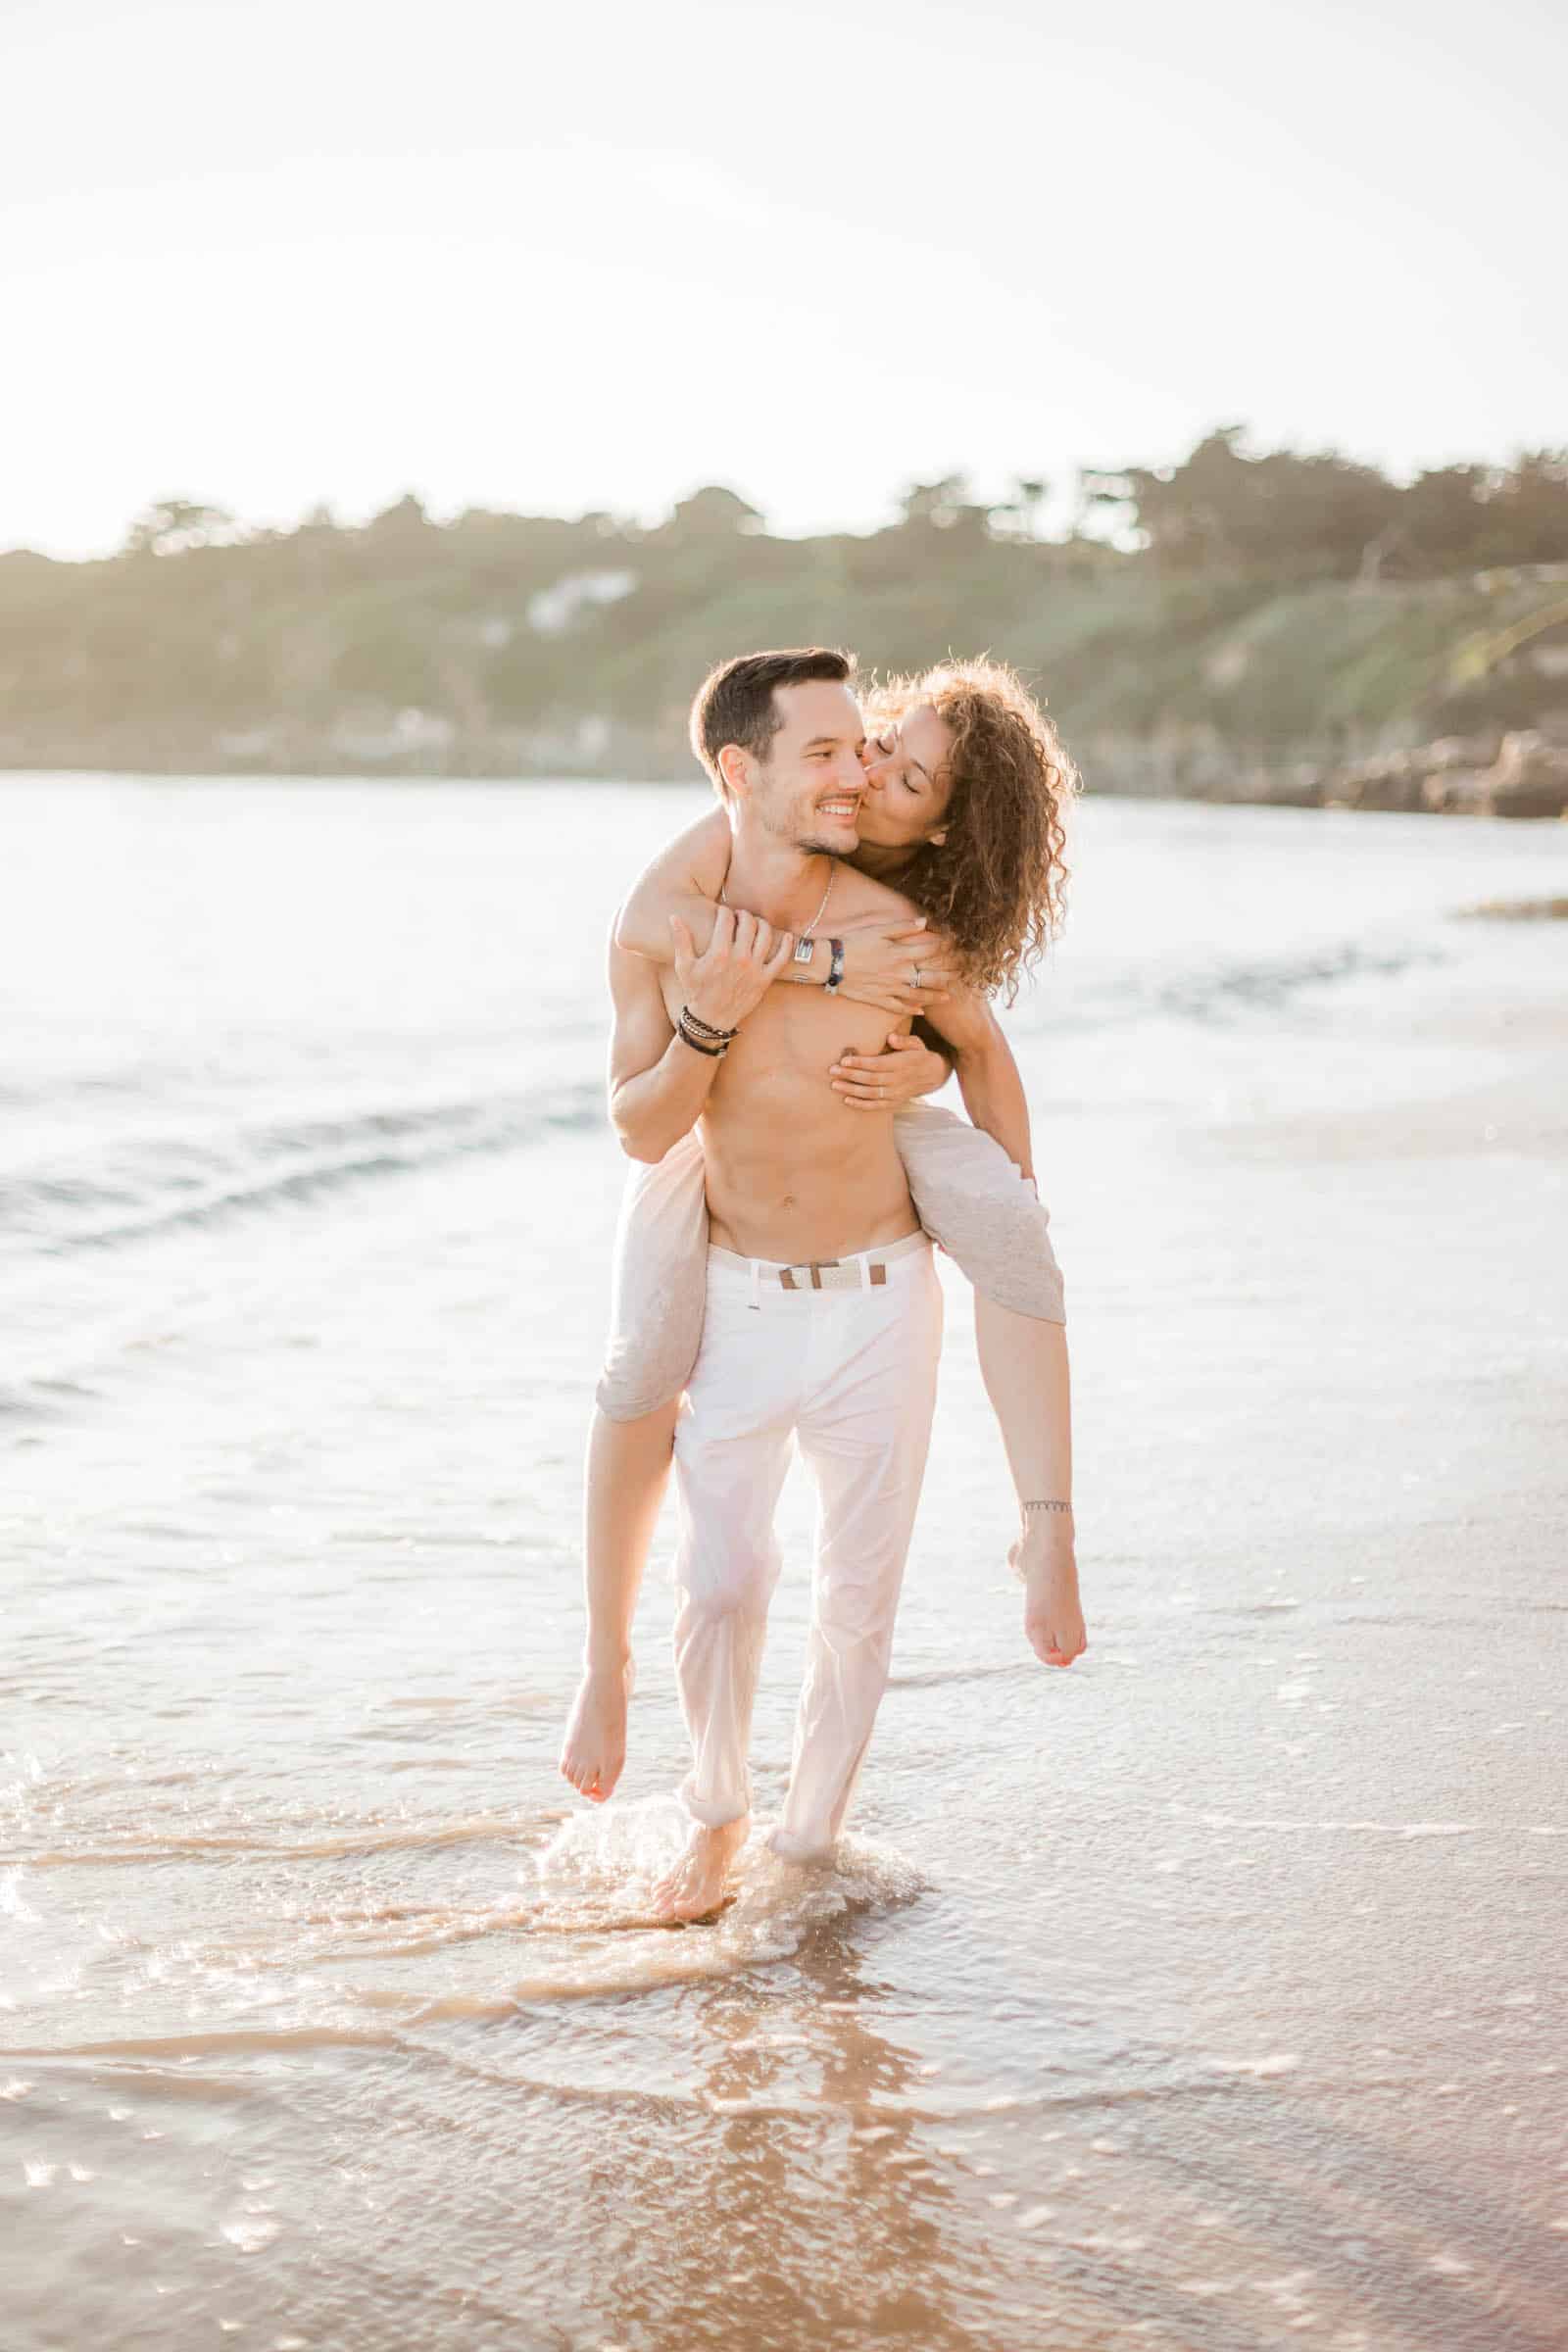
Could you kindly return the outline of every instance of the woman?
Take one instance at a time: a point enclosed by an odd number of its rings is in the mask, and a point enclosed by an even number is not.
[[[1025,1587],[1025,1630],[1039,1656],[1063,1667],[1086,1647],[1073,1550],[1068,1376],[1061,1287],[1033,1182],[1027,1107],[1017,1068],[985,998],[1002,987],[1008,996],[1063,919],[1063,813],[1077,781],[1052,725],[1013,673],[996,664],[964,662],[893,683],[870,699],[856,865],[897,886],[929,926],[845,935],[841,993],[901,1014],[927,1009],[937,1050],[900,1033],[879,1055],[846,1055],[829,1078],[851,1114],[895,1116],[895,1137],[921,1221],[974,1281],[980,1361],[1018,1491],[1023,1526],[1008,1560]],[[624,1764],[626,1702],[636,1680],[628,1642],[636,1597],[668,1474],[679,1401],[701,1339],[707,1235],[702,1146],[695,1132],[631,1176],[617,1245],[612,1341],[589,1447],[585,1524],[589,1630],[584,1676],[567,1729],[560,1769],[584,1796],[603,1802]],[[721,915],[732,835],[722,808],[680,836],[642,876],[616,922],[616,946],[683,967]],[[946,1082],[951,1063],[942,1047],[955,1051],[970,1124],[913,1100]],[[827,958],[819,954],[790,980],[821,985]]]

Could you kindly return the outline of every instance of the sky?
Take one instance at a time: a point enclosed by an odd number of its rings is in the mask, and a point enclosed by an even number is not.
[[[786,8],[694,0],[0,0],[0,542],[76,558],[109,552],[149,502],[179,495],[279,526],[322,503],[352,522],[413,491],[440,518],[471,506],[656,519],[700,483],[727,483],[784,531],[876,527],[906,484],[960,470],[988,497],[1021,473],[1054,484],[1049,525],[1065,525],[1076,466],[1169,465],[1216,423],[1245,422],[1256,447],[1336,448],[1401,473],[1568,441],[1568,308],[1560,299],[1568,14],[1545,0],[1315,0],[1269,8],[1253,0],[795,0]]]

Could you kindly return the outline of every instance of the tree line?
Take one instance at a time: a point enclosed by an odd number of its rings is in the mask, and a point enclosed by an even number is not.
[[[1413,578],[1568,560],[1568,448],[1522,451],[1502,464],[1464,463],[1419,471],[1406,483],[1337,452],[1248,451],[1244,424],[1216,427],[1175,465],[1079,467],[1069,488],[1074,514],[1065,534],[1045,540],[1040,523],[1054,486],[1044,477],[1016,477],[1002,500],[979,501],[963,473],[906,486],[897,501],[898,520],[879,536],[939,532],[1077,550],[1107,545],[1167,572]],[[764,516],[730,490],[710,486],[678,504],[667,522],[649,531],[604,513],[585,515],[580,524],[608,540],[666,542],[765,531]],[[150,506],[131,525],[122,554],[169,554],[255,537],[221,508],[177,498]],[[410,497],[381,520],[424,521],[423,508]],[[329,511],[319,507],[302,528],[333,527]]]
[[[409,495],[364,524],[343,525],[323,507],[288,529],[252,529],[217,506],[182,496],[149,506],[114,557],[74,564],[23,550],[0,556],[0,761],[13,765],[373,765],[399,723],[411,757],[504,771],[582,763],[617,772],[684,772],[683,714],[693,685],[714,659],[742,644],[841,642],[878,668],[916,668],[947,652],[991,650],[1039,683],[1070,736],[1211,727],[1235,741],[1358,740],[1489,724],[1534,726],[1568,697],[1547,567],[1568,564],[1568,452],[1524,452],[1507,465],[1446,466],[1402,484],[1338,454],[1249,453],[1240,427],[1225,426],[1169,467],[1083,468],[1055,499],[1044,477],[1019,477],[1000,500],[983,501],[960,474],[908,485],[883,529],[782,538],[731,488],[703,487],[651,526],[605,512],[544,517],[477,508],[438,523]]]

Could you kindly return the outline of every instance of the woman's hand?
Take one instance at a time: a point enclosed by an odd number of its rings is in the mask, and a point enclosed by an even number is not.
[[[774,931],[768,923],[747,912],[720,906],[709,948],[699,956],[689,928],[680,917],[671,915],[669,924],[674,943],[674,969],[687,1006],[699,1019],[718,1029],[739,1028],[786,969],[794,953],[795,934]]]
[[[832,1085],[850,1107],[894,1111],[919,1096],[939,1089],[951,1074],[951,1063],[909,1033],[891,1033],[885,1050],[878,1054],[847,1054],[831,1068]]]
[[[876,915],[846,924],[840,934],[844,947],[844,973],[838,995],[897,1013],[917,1013],[944,1000],[957,973],[946,936],[928,930],[922,917],[890,928],[884,916]]]

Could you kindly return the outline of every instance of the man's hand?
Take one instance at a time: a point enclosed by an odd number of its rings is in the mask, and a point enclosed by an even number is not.
[[[921,1095],[938,1090],[951,1075],[951,1063],[909,1033],[896,1032],[889,1035],[885,1051],[875,1054],[847,1053],[831,1067],[832,1086],[850,1107],[893,1111]]]
[[[946,999],[947,990],[958,976],[948,940],[941,933],[928,930],[923,917],[889,928],[885,915],[871,915],[847,923],[839,933],[845,948],[844,974],[838,995],[896,1013],[917,1013]]]
[[[785,970],[794,955],[795,934],[774,931],[768,923],[747,912],[719,906],[710,947],[699,956],[688,925],[678,916],[668,918],[674,945],[674,968],[687,1006],[694,1015],[713,1028],[732,1029],[740,1026]]]

